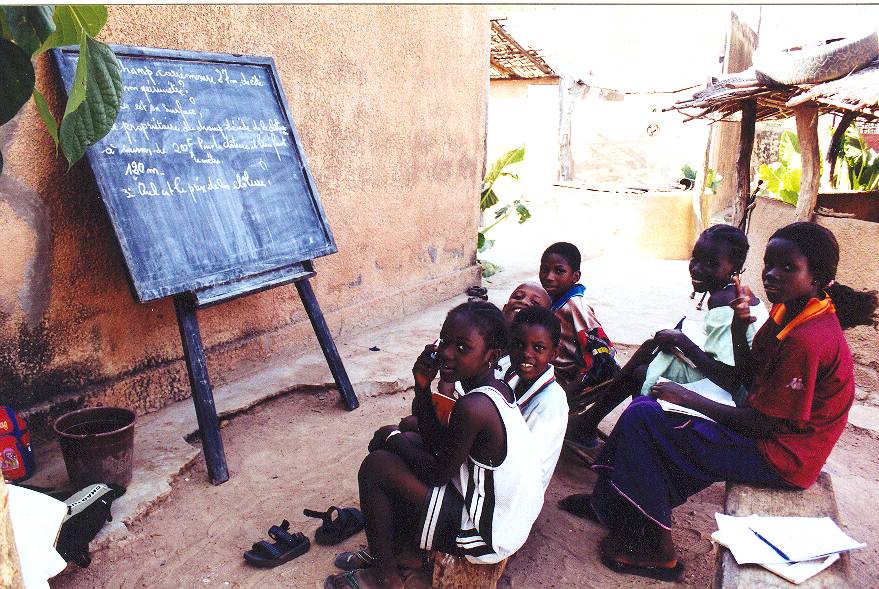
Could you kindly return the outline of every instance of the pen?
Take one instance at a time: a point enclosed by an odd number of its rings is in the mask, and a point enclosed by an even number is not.
[[[780,556],[786,560],[786,561],[791,562],[791,559],[782,551],[754,529],[749,527],[750,530],[763,542],[771,548]]]

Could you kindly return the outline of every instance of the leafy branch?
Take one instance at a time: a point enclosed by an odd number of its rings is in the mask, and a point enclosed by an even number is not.
[[[107,22],[107,8],[101,5],[43,6],[0,6],[0,126],[11,120],[32,96],[37,111],[54,143],[62,152],[70,168],[82,157],[86,148],[103,138],[112,128],[120,107],[122,92],[121,67],[110,47],[93,39]],[[36,77],[32,60],[50,49],[69,45],[78,45],[80,50],[73,82],[60,124],[53,116],[44,97],[36,87]],[[2,171],[2,156],[0,156],[0,171]]]

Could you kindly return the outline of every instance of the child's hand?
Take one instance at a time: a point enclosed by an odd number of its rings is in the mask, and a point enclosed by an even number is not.
[[[398,424],[398,428],[403,432],[418,432],[419,430],[417,417],[413,415],[409,415],[409,416],[402,418]]]
[[[438,372],[439,362],[436,356],[437,344],[430,344],[424,348],[423,352],[417,358],[412,370],[415,381],[415,386],[416,392],[423,392],[429,389],[431,382],[435,379]]]
[[[733,321],[745,326],[756,321],[756,317],[751,315],[750,301],[752,296],[752,290],[746,285],[742,285],[738,275],[734,275],[733,279],[736,289],[736,298],[728,305],[734,310],[734,316]]]
[[[677,383],[669,381],[665,381],[654,384],[650,390],[650,396],[656,399],[662,399],[668,402],[687,407],[691,407],[692,398],[697,394],[683,387]]]
[[[394,431],[399,431],[397,425],[386,425],[376,430],[373,437],[368,446],[368,451],[371,452],[385,448],[385,445],[390,434]]]
[[[668,329],[657,331],[653,338],[654,343],[663,351],[668,352],[677,347],[683,350],[692,343],[688,337],[680,330]]]

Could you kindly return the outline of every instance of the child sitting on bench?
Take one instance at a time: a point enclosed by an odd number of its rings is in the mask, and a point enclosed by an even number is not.
[[[643,343],[604,391],[602,396],[582,415],[572,419],[577,431],[570,436],[574,443],[584,442],[585,449],[598,446],[595,442],[598,425],[614,408],[630,396],[646,395],[660,377],[682,384],[707,378],[731,393],[740,401],[744,396],[737,394],[731,331],[733,311],[728,304],[737,296],[733,278],[742,271],[749,247],[747,236],[739,229],[730,225],[718,224],[707,229],[700,235],[693,248],[689,268],[694,293],[708,293],[707,310],[703,320],[704,343],[701,348],[679,329],[663,329]],[[746,336],[750,345],[757,330],[768,318],[768,311],[761,301],[753,299],[751,312],[758,320],[747,327]],[[559,506],[576,514],[581,510],[575,498],[561,501]]]
[[[509,343],[507,325],[500,310],[488,302],[471,302],[452,308],[442,328],[439,346],[427,345],[412,369],[415,380],[415,412],[424,443],[390,425],[377,431],[359,471],[360,503],[366,522],[366,534],[373,566],[326,578],[326,589],[389,587],[403,588],[394,545],[396,540],[465,557],[471,562],[491,564],[506,559],[523,545],[544,503],[540,464],[533,448],[532,437],[508,386],[494,377],[494,366]],[[431,384],[438,372],[443,382],[460,381],[468,393],[456,401],[447,428],[438,421],[431,399]]]
[[[732,331],[737,375],[750,392],[743,407],[732,407],[711,401],[673,382],[654,384],[649,397],[637,397],[622,414],[593,468],[599,475],[590,499],[593,517],[608,527],[609,535],[600,543],[601,562],[615,571],[668,580],[680,579],[682,570],[671,535],[671,508],[683,504],[687,498],[719,480],[775,487],[807,488],[812,485],[844,429],[854,397],[853,361],[842,328],[872,323],[877,304],[876,292],[858,292],[834,282],[840,250],[831,231],[815,223],[794,223],[774,232],[766,248],[762,278],[768,300],[774,304],[769,319],[757,333],[750,349],[745,335],[748,325],[753,322],[750,288],[737,286]],[[656,398],[696,410],[711,419],[664,412]]]

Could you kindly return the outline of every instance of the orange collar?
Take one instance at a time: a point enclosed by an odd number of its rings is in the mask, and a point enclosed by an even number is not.
[[[781,341],[787,336],[792,329],[810,320],[825,314],[832,314],[836,312],[835,307],[830,297],[825,294],[825,299],[820,299],[814,298],[810,299],[804,309],[795,317],[777,334],[776,338]],[[787,310],[785,304],[781,303],[773,306],[770,312],[770,317],[776,324],[780,324],[785,315]]]

